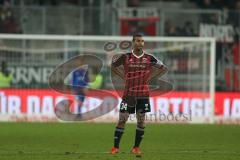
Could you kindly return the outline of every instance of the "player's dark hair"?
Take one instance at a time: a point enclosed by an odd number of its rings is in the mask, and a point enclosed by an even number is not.
[[[142,35],[140,34],[134,34],[132,40],[133,41],[135,41],[135,38],[138,37],[142,37]]]

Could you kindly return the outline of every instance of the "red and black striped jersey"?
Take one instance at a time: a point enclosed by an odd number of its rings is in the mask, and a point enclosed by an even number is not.
[[[123,54],[113,59],[112,64],[113,67],[118,67],[122,65],[124,66],[124,74],[125,82],[124,95],[127,96],[144,97],[149,96],[149,88],[148,81],[151,75],[152,67],[157,64],[159,66],[163,65],[163,63],[155,58],[155,57],[151,55],[144,52],[141,56],[137,56],[132,52],[130,53]]]

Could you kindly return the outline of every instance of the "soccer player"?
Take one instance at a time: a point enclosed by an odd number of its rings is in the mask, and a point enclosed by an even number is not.
[[[157,76],[160,76],[167,72],[167,68],[162,62],[151,55],[146,53],[143,49],[144,45],[144,40],[142,36],[138,34],[134,35],[132,40],[133,48],[132,52],[121,55],[113,58],[112,63],[112,71],[120,77],[125,81],[125,86],[121,104],[120,105],[120,109],[119,118],[114,134],[114,145],[109,153],[114,154],[119,153],[119,145],[122,135],[124,132],[124,128],[130,114],[134,114],[136,111],[137,123],[135,138],[135,142],[131,152],[132,153],[137,155],[142,154],[139,147],[142,140],[144,134],[145,122],[145,113],[151,111],[149,99],[149,84],[150,80]],[[122,71],[120,66],[123,66],[124,69]],[[156,68],[154,73],[153,68]]]
[[[77,113],[80,118],[81,116],[81,112],[82,106],[84,102],[85,98],[85,95],[87,91],[87,88],[89,80],[88,73],[86,68],[81,68],[76,70],[75,70],[72,75],[72,84],[74,89],[75,95],[76,93],[77,107]],[[82,89],[80,90],[75,86],[82,87]]]

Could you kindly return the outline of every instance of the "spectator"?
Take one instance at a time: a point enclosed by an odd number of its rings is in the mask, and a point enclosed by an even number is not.
[[[47,5],[57,6],[59,2],[60,1],[54,0],[38,0],[38,4],[42,6]]]
[[[196,36],[195,31],[194,33],[193,25],[191,21],[186,21],[182,30],[183,37],[184,36]]]
[[[214,4],[213,6],[212,0],[198,0],[197,2],[198,6],[202,9],[214,9]]]
[[[16,21],[15,20],[13,16],[13,14],[11,9],[7,4],[5,7],[1,9],[0,29],[0,33],[21,33],[21,31],[20,27]]]
[[[165,23],[165,31],[164,35],[169,36],[179,36],[180,32],[180,30],[177,26],[176,28],[174,24],[171,24],[173,23],[169,20],[168,19]]]
[[[13,17],[11,17],[6,19],[2,22],[3,24],[3,29],[4,33],[21,33],[21,30],[18,24],[14,21]]]
[[[72,84],[74,88],[74,90],[76,97],[78,108],[77,109],[77,114],[78,114],[80,118],[81,116],[81,112],[82,106],[84,102],[86,93],[87,93],[87,88],[89,80],[87,69],[88,68],[83,68],[80,68],[74,71],[72,75]]]
[[[140,0],[128,0],[127,3],[128,7],[139,7],[140,3]]]
[[[230,11],[228,16],[227,23],[229,23],[233,25],[235,27],[239,27],[240,25],[240,0],[237,0],[235,4],[234,10],[235,9],[234,11]]]
[[[228,91],[240,91],[240,80],[239,76],[240,70],[240,41],[238,36],[236,36],[235,39],[235,41],[232,46],[229,50],[225,56],[225,58],[226,62],[230,65],[227,65],[231,68],[226,68],[225,71],[225,79]]]
[[[233,70],[234,74],[233,79],[234,86],[233,90],[236,91],[240,91],[239,77],[240,69],[240,43],[239,38],[235,43],[233,47],[233,56],[234,72]]]
[[[93,82],[89,83],[89,87],[93,89],[101,89],[103,84],[103,77],[100,73],[96,73],[98,72],[96,68],[93,68],[92,71],[91,75],[89,76],[92,81]]]
[[[9,72],[7,68],[7,64],[4,60],[1,64],[0,79],[0,88],[10,88],[11,86],[11,82],[12,84],[13,77]]]

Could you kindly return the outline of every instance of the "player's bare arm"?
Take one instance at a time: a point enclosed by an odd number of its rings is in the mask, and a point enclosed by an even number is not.
[[[157,77],[160,77],[166,73],[167,73],[168,69],[165,65],[161,64],[157,64],[159,63],[156,64],[152,67],[158,68],[154,71],[153,75],[152,73],[150,78],[149,76],[149,82],[153,79]]]

